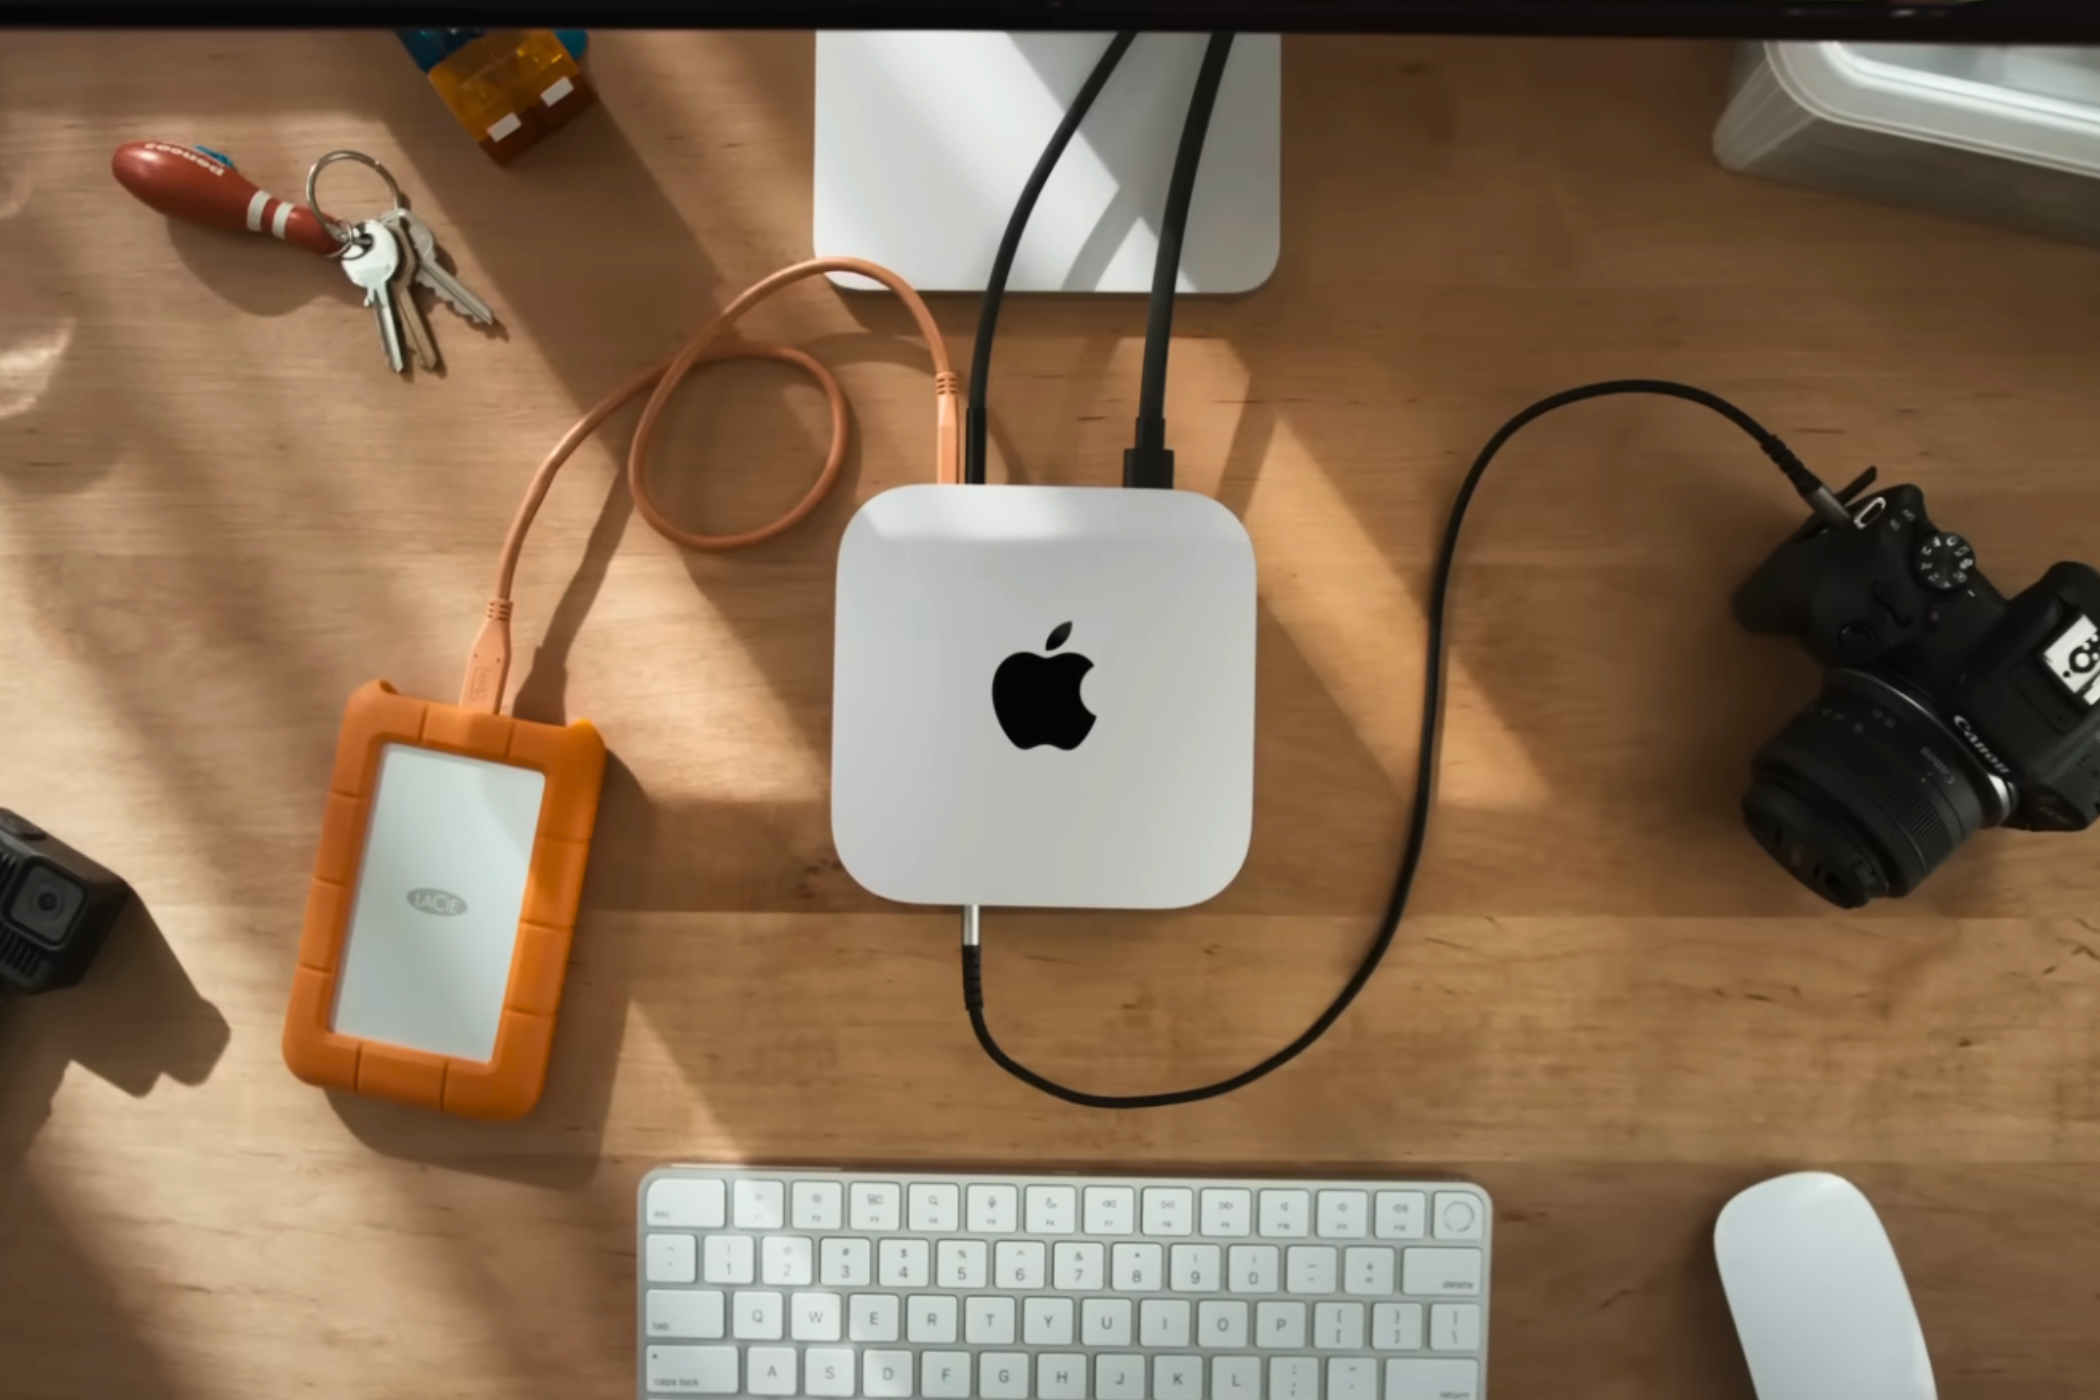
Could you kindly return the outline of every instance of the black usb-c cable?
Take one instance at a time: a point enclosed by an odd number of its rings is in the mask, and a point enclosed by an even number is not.
[[[1444,690],[1445,632],[1454,569],[1464,521],[1487,468],[1510,439],[1530,423],[1561,408],[1599,398],[1635,394],[1671,397],[1697,404],[1719,414],[1751,437],[1825,523],[1850,525],[1844,506],[1778,437],[1733,404],[1707,391],[1667,381],[1626,380],[1599,383],[1565,391],[1534,403],[1502,426],[1481,451],[1463,480],[1448,517],[1435,568],[1428,617],[1422,725],[1409,828],[1395,885],[1369,949],[1332,1002],[1298,1037],[1268,1057],[1229,1078],[1191,1089],[1139,1095],[1103,1095],[1068,1088],[1019,1064],[998,1045],[985,1020],[978,910],[965,909],[962,922],[964,1000],[977,1040],[990,1058],[1013,1076],[1051,1096],[1082,1106],[1109,1109],[1153,1108],[1193,1103],[1218,1097],[1256,1081],[1297,1058],[1338,1021],[1374,975],[1395,938],[1421,864],[1434,805],[1434,787]]]
[[[1174,453],[1166,446],[1164,408],[1166,373],[1183,242],[1196,178],[1212,114],[1235,36],[1221,32],[1210,37],[1198,73],[1170,177],[1166,203],[1161,222],[1150,294],[1134,445],[1124,453],[1124,486],[1169,489],[1174,485]]]
[[[1039,196],[1088,111],[1136,38],[1136,32],[1117,33],[1083,83],[1024,184],[998,245],[981,305],[967,392],[963,483],[980,486],[986,481],[988,385],[993,345],[1008,280],[1022,238]]]

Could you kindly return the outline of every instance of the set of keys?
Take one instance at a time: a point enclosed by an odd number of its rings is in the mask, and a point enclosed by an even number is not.
[[[410,358],[425,371],[437,370],[441,362],[429,325],[414,294],[415,286],[427,287],[437,299],[474,324],[488,326],[496,322],[491,308],[440,264],[434,232],[406,207],[399,204],[389,214],[351,226],[339,264],[350,281],[365,292],[364,304],[373,311],[385,357],[395,373],[406,372]]]
[[[367,154],[345,150],[327,153],[308,170],[303,206],[277,197],[238,174],[228,158],[211,150],[147,140],[119,147],[111,166],[118,181],[152,209],[189,222],[265,235],[335,260],[352,283],[365,292],[364,305],[374,312],[386,361],[399,374],[412,362],[427,371],[440,368],[440,353],[413,290],[420,285],[468,321],[483,327],[497,324],[493,310],[444,267],[434,231],[409,208],[390,172]],[[316,184],[323,169],[341,160],[363,164],[381,176],[392,196],[392,208],[378,217],[346,225],[324,215],[316,203]]]

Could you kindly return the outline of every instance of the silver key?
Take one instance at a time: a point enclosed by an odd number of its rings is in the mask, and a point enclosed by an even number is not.
[[[497,324],[491,308],[441,265],[434,232],[414,213],[404,208],[397,211],[394,216],[407,230],[417,258],[416,282],[429,288],[440,300],[474,323],[485,326]]]
[[[380,332],[383,348],[390,367],[398,373],[406,369],[400,330],[389,286],[400,266],[399,245],[383,224],[373,221],[359,226],[356,231],[357,243],[340,259],[346,276],[356,285],[365,290],[364,305],[373,310]]]
[[[440,358],[429,326],[414,295],[415,275],[419,261],[411,238],[403,235],[400,224],[395,217],[389,216],[381,220],[394,235],[401,264],[389,285],[389,292],[406,346],[421,369],[435,372],[440,366]]]

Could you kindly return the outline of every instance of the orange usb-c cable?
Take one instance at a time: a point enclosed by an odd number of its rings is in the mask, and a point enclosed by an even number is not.
[[[846,271],[876,280],[896,293],[916,320],[932,358],[936,402],[935,479],[944,485],[961,482],[962,446],[959,376],[953,371],[941,333],[923,299],[899,275],[875,263],[848,257],[827,257],[792,264],[751,286],[705,325],[666,363],[640,372],[591,408],[560,440],[537,468],[503,542],[494,592],[469,657],[459,699],[460,707],[499,714],[511,662],[511,588],[525,537],[555,475],[573,453],[614,411],[652,388],[633,437],[627,461],[627,481],[637,511],[660,534],[690,549],[718,552],[739,549],[774,538],[806,518],[833,488],[843,461],[850,432],[846,399],[834,375],[816,359],[793,347],[753,344],[723,337],[751,308],[790,284],[821,274]],[[733,535],[703,535],[680,528],[663,514],[647,492],[646,461],[656,426],[671,395],[690,372],[702,364],[746,358],[771,359],[799,368],[816,380],[828,398],[832,425],[832,441],[815,483],[787,513],[765,525]]]

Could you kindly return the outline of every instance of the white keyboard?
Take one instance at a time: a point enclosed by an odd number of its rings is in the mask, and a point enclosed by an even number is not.
[[[638,1231],[641,1396],[819,1397],[863,1400],[1484,1400],[1492,1209],[1485,1191],[1467,1183],[1042,1176],[669,1166],[641,1183]]]

